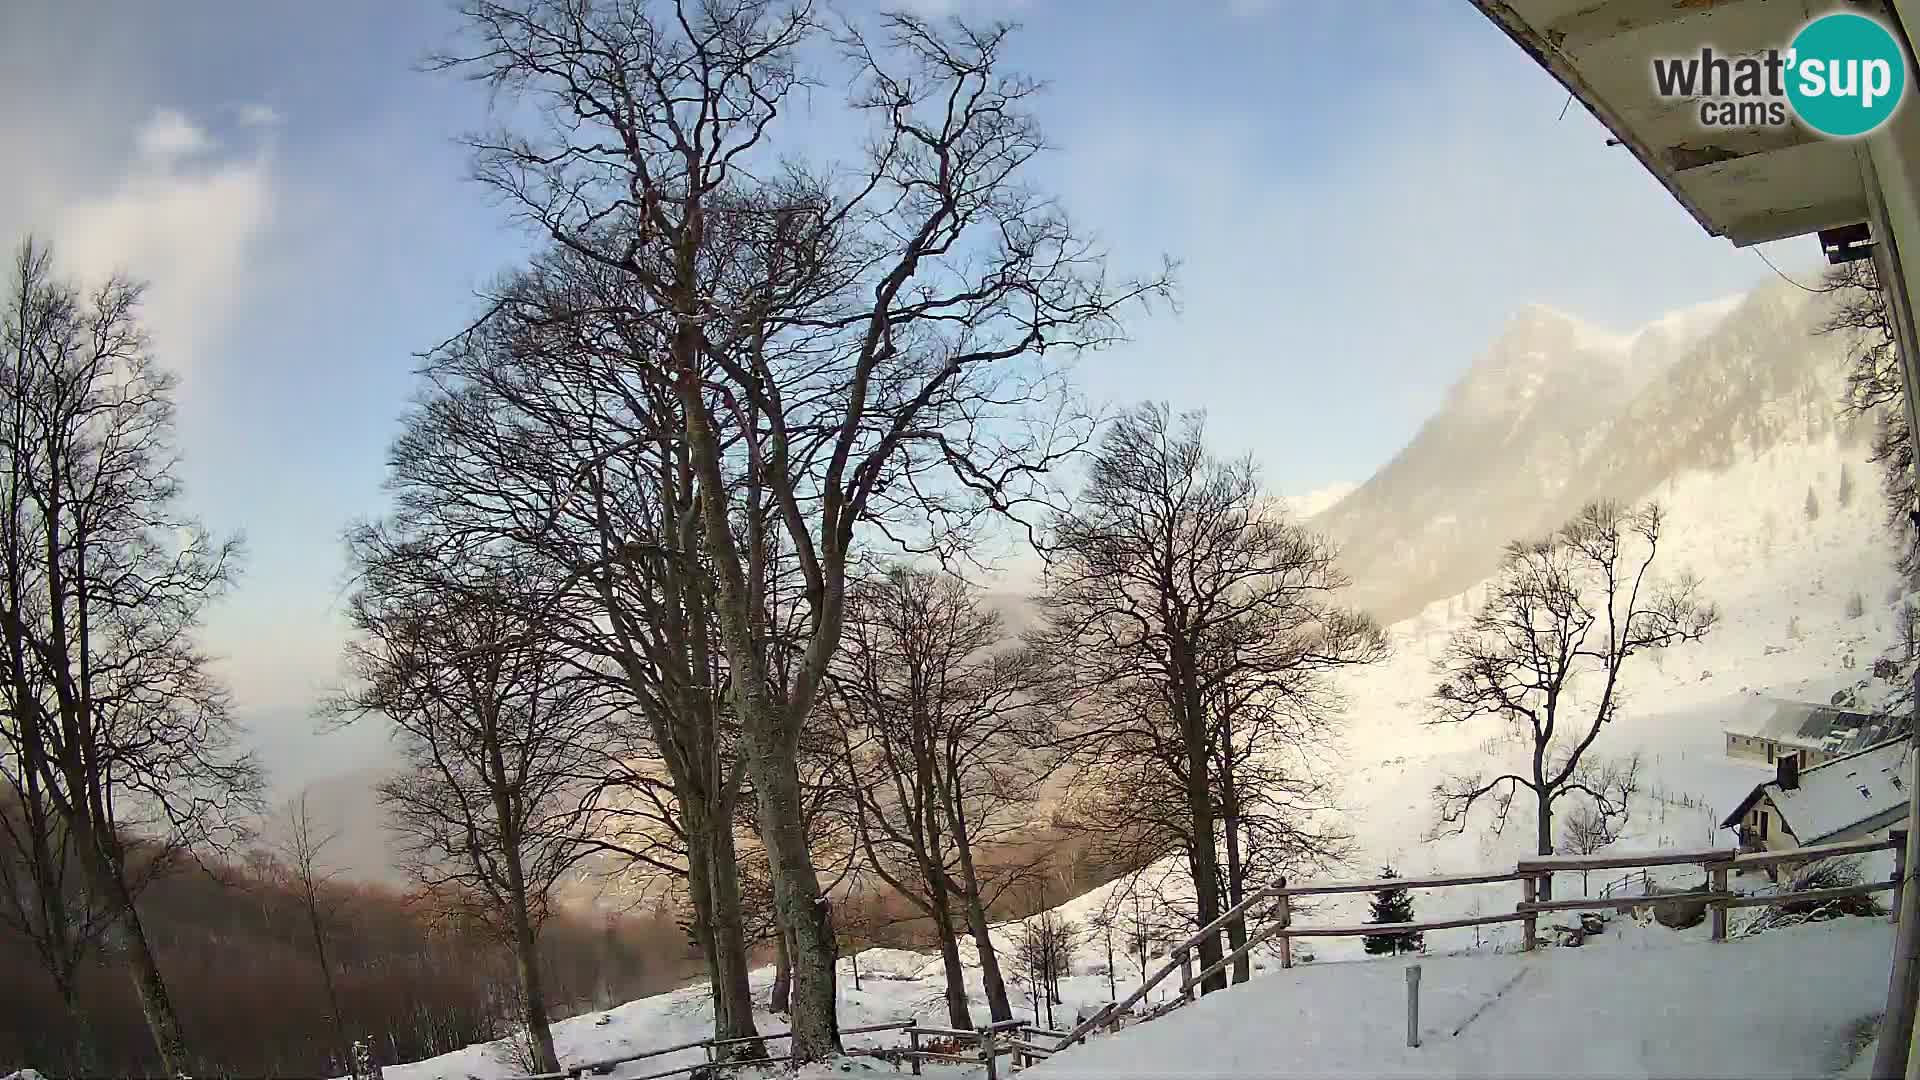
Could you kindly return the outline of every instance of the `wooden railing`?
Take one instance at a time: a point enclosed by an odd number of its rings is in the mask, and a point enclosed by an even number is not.
[[[1586,856],[1547,856],[1520,860],[1512,872],[1290,884],[1282,877],[1254,891],[1170,950],[1168,961],[1124,1000],[1110,1003],[1066,1033],[1014,1018],[968,1030],[920,1025],[910,1019],[843,1029],[841,1035],[900,1032],[908,1039],[907,1047],[847,1047],[847,1053],[907,1061],[918,1076],[925,1062],[985,1065],[989,1080],[998,1080],[998,1061],[1006,1056],[1013,1072],[1047,1058],[1098,1032],[1128,1021],[1148,1020],[1196,999],[1196,988],[1257,948],[1277,940],[1283,969],[1293,967],[1292,940],[1296,938],[1345,937],[1429,931],[1516,922],[1523,923],[1522,950],[1538,948],[1538,916],[1555,912],[1611,909],[1622,911],[1676,901],[1705,903],[1712,917],[1712,940],[1726,941],[1728,910],[1832,900],[1892,890],[1891,911],[1898,915],[1905,872],[1905,830],[1894,830],[1888,839],[1851,841],[1770,852],[1743,853],[1722,849]],[[1519,881],[1523,895],[1512,911],[1389,924],[1294,926],[1292,919],[1294,898],[1373,892],[1385,887],[1431,889],[1496,884]],[[1740,896],[1729,888],[1732,873],[1890,849],[1895,852],[1895,871],[1890,879],[1847,886]],[[1710,879],[1709,891],[1638,896],[1609,895],[1540,901],[1542,880],[1558,873],[1693,864],[1705,869]],[[753,1037],[689,1042],[618,1057],[570,1065],[560,1071],[514,1078],[518,1080],[573,1080],[611,1073],[617,1066],[703,1048],[706,1060],[646,1074],[630,1080],[661,1080],[721,1064],[727,1047],[789,1039],[791,1032],[772,1032]],[[1227,928],[1272,901],[1272,916],[1239,947],[1228,950]],[[1180,973],[1180,995],[1143,1016],[1130,1010],[1176,972]],[[1196,973],[1192,970],[1198,947],[1211,936],[1220,937],[1223,956]],[[972,1043],[972,1053],[941,1053],[923,1046],[923,1038]],[[792,1060],[790,1054],[754,1058],[756,1062],[776,1063]]]
[[[1514,922],[1523,923],[1522,950],[1538,948],[1540,914],[1592,910],[1624,911],[1666,903],[1703,903],[1711,916],[1713,941],[1727,940],[1727,913],[1732,909],[1830,900],[1892,891],[1891,913],[1898,914],[1905,871],[1905,831],[1895,829],[1889,838],[1825,844],[1773,852],[1741,853],[1727,848],[1588,856],[1546,856],[1520,860],[1513,871],[1414,878],[1290,884],[1283,877],[1253,892],[1171,950],[1168,961],[1124,1000],[1111,1003],[1078,1025],[1053,1048],[1058,1051],[1085,1040],[1092,1033],[1118,1026],[1150,991],[1179,971],[1180,995],[1151,1016],[1197,999],[1194,990],[1253,950],[1277,939],[1283,969],[1293,967],[1291,941],[1296,938],[1343,937],[1430,931]],[[1523,895],[1512,911],[1390,924],[1295,926],[1292,921],[1292,902],[1295,897],[1373,892],[1385,887],[1427,889],[1504,883],[1518,880]],[[1741,896],[1730,888],[1731,873],[1891,849],[1895,854],[1895,872],[1889,879],[1848,886]],[[1621,869],[1641,869],[1674,865],[1700,865],[1710,877],[1708,891],[1634,896],[1617,895],[1543,900],[1545,882],[1557,873]],[[1274,901],[1272,917],[1237,948],[1227,950],[1226,927],[1249,917],[1260,905]],[[1222,956],[1195,974],[1192,965],[1199,945],[1210,937],[1221,937]]]
[[[1044,1040],[1060,1040],[1068,1034],[1016,1018],[967,1029],[925,1026],[909,1018],[884,1023],[841,1029],[842,1036],[898,1031],[907,1037],[907,1046],[845,1046],[845,1052],[853,1056],[871,1056],[909,1064],[912,1075],[921,1075],[924,1062],[983,1065],[989,1080],[997,1080],[1000,1058],[1007,1058],[1013,1072],[1050,1057],[1057,1048]],[[750,1037],[700,1040],[651,1049],[631,1054],[568,1065],[560,1071],[521,1075],[510,1080],[581,1080],[586,1077],[611,1074],[617,1067],[697,1049],[704,1050],[704,1060],[644,1074],[629,1080],[655,1080],[694,1073],[725,1064],[772,1064],[791,1060],[791,1055],[767,1055],[728,1062],[723,1051],[730,1047],[790,1039],[791,1033],[783,1030]],[[943,1042],[971,1044],[970,1053],[950,1053],[932,1049]]]

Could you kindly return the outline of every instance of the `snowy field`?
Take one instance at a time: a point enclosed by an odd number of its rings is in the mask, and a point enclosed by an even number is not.
[[[1718,945],[1618,919],[1581,949],[1520,954],[1422,959],[1421,1046],[1406,1047],[1404,960],[1330,964],[1267,976],[1140,1026],[1102,1037],[1021,1074],[1035,1079],[1165,1077],[1414,1076],[1641,1077],[1676,1076],[1798,1077],[1831,1075],[1850,1066],[1860,1048],[1855,1034],[1883,1007],[1893,928],[1882,920],[1849,919],[1794,928]]]

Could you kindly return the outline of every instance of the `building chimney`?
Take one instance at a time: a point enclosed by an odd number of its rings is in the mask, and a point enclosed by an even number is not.
[[[1777,768],[1777,785],[1783,791],[1797,790],[1799,781],[1799,755],[1795,753],[1785,753],[1778,756],[1776,760]]]

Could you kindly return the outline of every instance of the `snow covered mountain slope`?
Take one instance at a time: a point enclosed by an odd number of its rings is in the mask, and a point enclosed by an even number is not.
[[[1489,575],[1505,542],[1539,535],[1565,520],[1582,502],[1602,496],[1637,501],[1686,468],[1726,469],[1782,444],[1817,442],[1834,433],[1847,458],[1864,459],[1857,445],[1865,429],[1839,419],[1837,402],[1844,386],[1845,342],[1838,336],[1816,334],[1830,303],[1775,281],[1744,296],[1672,313],[1627,336],[1606,335],[1551,309],[1531,306],[1518,314],[1450,392],[1444,404],[1402,451],[1357,490],[1316,517],[1315,524],[1341,544],[1356,603],[1392,621]]]

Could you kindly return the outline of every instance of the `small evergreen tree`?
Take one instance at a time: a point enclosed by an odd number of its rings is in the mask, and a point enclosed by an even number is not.
[[[1804,510],[1806,519],[1811,522],[1819,518],[1820,509],[1819,502],[1812,486],[1810,485],[1807,492]]]
[[[1375,892],[1370,907],[1369,925],[1408,923],[1414,920],[1414,912],[1411,894],[1405,887],[1386,886]],[[1373,955],[1419,952],[1423,947],[1423,932],[1407,931],[1364,936],[1363,943],[1365,952]],[[1389,865],[1382,868],[1382,880],[1397,879],[1398,873]]]
[[[1839,506],[1846,507],[1850,505],[1853,491],[1853,485],[1850,470],[1846,465],[1842,464],[1839,476],[1839,484],[1836,501]]]

